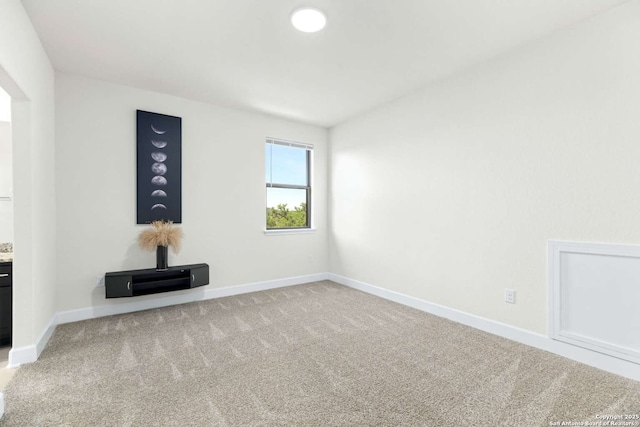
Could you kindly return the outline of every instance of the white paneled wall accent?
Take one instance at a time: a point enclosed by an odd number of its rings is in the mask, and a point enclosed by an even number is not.
[[[640,246],[630,245],[618,245],[549,241],[550,336],[554,339],[597,351],[640,364]]]

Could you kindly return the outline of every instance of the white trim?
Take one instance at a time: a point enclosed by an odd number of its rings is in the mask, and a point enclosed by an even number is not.
[[[211,299],[244,294],[254,292],[290,286],[325,280],[328,280],[329,273],[318,273],[316,274],[279,279],[267,281],[257,282],[241,285],[232,286],[221,288],[213,288],[205,291],[205,299]]]
[[[548,303],[548,333],[549,337],[553,337],[557,335],[556,326],[560,324],[559,311],[557,313],[554,307],[559,304],[560,298],[560,287],[555,285],[560,282],[560,270],[553,267],[560,264],[560,255],[556,245],[557,242],[549,241],[547,248],[547,259]]]
[[[14,347],[9,351],[9,355],[8,368],[14,368],[19,366],[22,364],[35,362],[38,359],[39,355],[37,352],[36,345],[27,345],[29,346],[18,347]]]
[[[58,323],[57,320],[57,315],[54,315],[50,320],[38,339],[36,343],[36,349],[37,357],[39,357],[42,352],[53,334]]]
[[[562,301],[561,297],[562,285],[562,253],[585,254],[590,254],[610,256],[618,256],[634,258],[640,258],[640,246],[633,245],[559,241],[551,240],[548,243],[548,271],[549,319],[548,333],[550,338],[606,354],[640,364],[640,354],[638,350],[625,347],[591,337],[584,336],[564,329],[562,325]]]
[[[441,317],[527,345],[551,352],[606,371],[640,381],[640,365],[632,362],[551,339],[541,334],[471,314],[400,293],[382,288],[363,282],[334,274],[329,272],[328,279],[340,284],[356,289]]]
[[[170,294],[156,294],[161,296],[149,299],[137,300],[130,298],[123,298],[115,300],[110,304],[60,312],[56,315],[58,324],[62,324],[97,318],[146,310],[168,306],[188,303],[204,299],[204,291],[201,287]]]
[[[277,145],[287,146],[291,147],[304,149],[310,151],[312,151],[314,147],[312,144],[305,143],[289,140],[280,139],[276,138],[268,137],[266,139],[266,143]]]
[[[315,228],[302,228],[300,229],[268,229],[264,230],[264,234],[268,236],[271,235],[281,235],[304,234],[308,234],[317,232]]]
[[[4,397],[2,392],[0,392],[0,419],[3,417],[4,413],[4,406],[5,408],[4,401]]]
[[[13,348],[10,350],[9,355],[8,368],[14,368],[26,363],[31,363],[36,361],[46,346],[57,326],[56,315],[54,314],[40,335],[35,344],[21,347]]]

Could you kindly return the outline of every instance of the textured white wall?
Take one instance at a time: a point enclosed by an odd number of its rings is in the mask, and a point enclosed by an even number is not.
[[[95,277],[109,271],[155,267],[155,253],[143,252],[137,247],[136,236],[145,226],[136,226],[136,109],[182,117],[183,136],[182,147],[183,227],[185,235],[182,251],[176,256],[170,251],[169,264],[176,265],[205,262],[210,265],[211,287],[222,287],[327,271],[327,134],[326,129],[220,107],[161,94],[58,73],[56,77],[56,163],[58,236],[57,255],[59,270],[57,283],[58,307],[59,311],[122,302],[104,299],[104,287],[95,288]],[[265,140],[269,136],[314,144],[314,219],[318,231],[312,234],[265,236]]]
[[[12,97],[12,121],[14,212],[14,250],[15,256],[13,273],[13,347],[20,347],[34,344],[49,322],[55,311],[55,239],[56,219],[55,196],[55,149],[54,72],[38,37],[19,0],[0,0],[0,84]]]
[[[330,188],[331,214],[330,269],[335,273],[525,329],[546,334],[547,314],[546,242],[550,239],[582,241],[640,243],[640,102],[640,1],[633,1],[606,14],[593,18],[507,55],[481,65],[331,129]],[[503,292],[506,287],[517,290],[517,305],[503,303]]]

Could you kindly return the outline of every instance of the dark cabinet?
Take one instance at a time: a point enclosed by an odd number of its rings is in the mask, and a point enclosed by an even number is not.
[[[166,292],[188,289],[206,285],[209,283],[209,266],[206,264],[194,264],[190,265],[171,267],[163,271],[158,271],[155,269],[146,269],[106,273],[105,278],[105,294],[107,298],[131,297]]]
[[[192,275],[191,287],[196,287],[205,285],[209,283],[209,267],[207,264],[203,264],[199,267],[191,268],[191,277]]]
[[[127,297],[133,296],[132,287],[131,285],[132,281],[132,275],[121,275],[115,274],[108,278],[108,287],[107,284],[107,280],[105,277],[106,298]]]
[[[0,286],[11,286],[12,284],[12,262],[0,262]]]
[[[12,341],[12,262],[2,262],[0,265],[0,345],[11,345]]]

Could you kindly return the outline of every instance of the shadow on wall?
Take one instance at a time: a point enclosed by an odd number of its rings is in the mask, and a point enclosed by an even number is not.
[[[120,270],[130,270],[144,268],[152,268],[156,266],[155,252],[149,252],[141,250],[136,240],[130,244],[127,250],[120,266]]]

